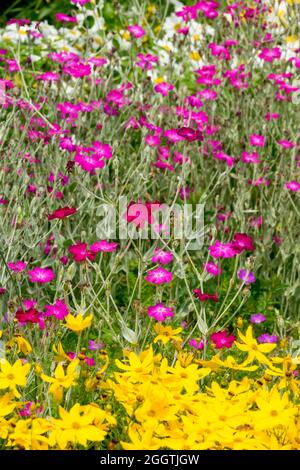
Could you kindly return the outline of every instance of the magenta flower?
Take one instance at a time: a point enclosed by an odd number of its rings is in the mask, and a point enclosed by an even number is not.
[[[174,88],[175,87],[171,84],[166,82],[162,82],[158,84],[154,87],[154,89],[155,91],[163,96],[167,96],[169,92],[173,90]]]
[[[136,38],[138,38],[142,37],[146,34],[144,29],[139,25],[137,24],[133,24],[135,25],[129,25],[128,28],[127,28],[131,35],[132,35]]]
[[[77,23],[77,21],[76,17],[65,15],[67,14],[61,13],[56,13],[55,16],[56,20],[60,22],[75,23]]]
[[[195,339],[191,339],[189,342],[189,346],[195,349],[199,350],[203,350],[205,345],[205,344],[204,340],[197,341],[199,340]]]
[[[231,243],[232,246],[236,252],[236,253],[240,253],[245,250],[248,251],[254,251],[255,247],[254,248],[253,240],[251,237],[244,233],[235,233],[233,240]]]
[[[145,280],[149,282],[150,283],[160,285],[158,284],[170,283],[172,280],[172,273],[161,267],[152,270],[148,272],[145,278]]]
[[[254,324],[258,324],[262,323],[266,321],[266,317],[263,315],[259,313],[255,313],[257,314],[252,314],[250,318],[250,322]]]
[[[27,263],[20,261],[16,261],[15,263],[11,262],[8,262],[7,264],[10,269],[15,272],[22,272],[26,269]]]
[[[75,214],[77,211],[77,209],[76,208],[68,207],[68,206],[56,210],[52,212],[52,213],[48,215],[48,220],[59,219],[63,219],[70,216],[71,215]]]
[[[238,278],[244,282],[244,284],[250,284],[255,282],[256,280],[254,273],[243,268],[241,268],[238,272],[237,274]]]
[[[217,276],[221,274],[222,273],[222,269],[219,266],[212,262],[208,262],[204,264],[204,269],[205,271],[213,276]]]
[[[204,293],[198,288],[197,288],[193,290],[193,292],[198,299],[202,302],[204,302],[208,300],[213,300],[211,301],[218,302],[219,300],[219,298],[217,294],[210,294]]]
[[[277,59],[280,59],[281,55],[281,51],[279,47],[276,47],[271,49],[267,48],[263,48],[261,52],[258,56],[260,58],[266,62],[270,62],[270,63]]]
[[[259,159],[259,154],[255,152],[251,153],[245,151],[243,152],[242,153],[242,162],[247,163],[257,164],[261,162],[260,157]]]
[[[293,180],[289,182],[287,182],[285,183],[285,187],[291,191],[296,192],[298,192],[300,189],[300,183],[294,180]]]
[[[164,265],[171,263],[173,259],[173,254],[169,252],[165,251],[164,251],[160,248],[156,248],[154,252],[154,254],[151,260],[154,263],[158,263]]]
[[[55,275],[54,271],[50,268],[46,268],[36,267],[27,273],[30,281],[36,283],[41,283],[41,284],[50,282],[55,279]]]
[[[87,244],[78,242],[78,243],[69,247],[68,250],[72,255],[75,262],[82,262],[87,260],[88,259],[92,261],[94,261],[95,257],[95,254],[91,252],[91,251],[87,249]]]
[[[161,303],[158,303],[158,304],[148,307],[148,316],[151,317],[160,322],[164,322],[167,317],[173,317],[174,313],[173,309],[165,306]]]
[[[287,149],[295,147],[297,145],[292,141],[290,141],[283,139],[279,141],[278,140],[278,144],[282,146],[283,148]]]
[[[218,240],[216,240],[216,241],[212,246],[208,247],[211,256],[215,258],[231,258],[237,255],[236,251],[232,245],[231,243],[223,244]]]
[[[265,137],[263,135],[251,134],[249,137],[249,141],[250,145],[258,147],[263,147],[265,144]]]
[[[63,300],[59,299],[57,299],[54,305],[46,305],[45,308],[45,315],[48,316],[52,316],[58,319],[59,320],[63,320],[65,316],[69,315],[69,311],[67,306]]]
[[[158,57],[153,55],[149,53],[145,55],[141,53],[137,54],[137,56],[138,60],[136,63],[136,65],[144,70],[150,70],[153,68],[153,64],[157,63],[158,61]]]
[[[114,242],[109,242],[105,240],[100,240],[100,241],[93,243],[90,247],[90,252],[94,254],[100,252],[112,252],[116,251],[118,247],[118,243]]]
[[[84,64],[86,63],[75,61],[71,61],[73,62],[68,62],[63,68],[63,73],[64,73],[71,76],[75,78],[80,78],[84,76],[89,76],[91,73],[91,68],[89,64]]]
[[[227,331],[226,330],[222,330],[222,331],[214,333],[211,336],[211,340],[213,343],[215,348],[218,349],[227,348],[231,348],[233,343],[236,339],[237,338],[233,335],[228,335]]]
[[[88,349],[92,351],[97,351],[102,349],[105,348],[105,344],[101,342],[97,343],[97,342],[93,340],[89,340],[88,343]]]
[[[279,341],[279,337],[276,335],[271,335],[267,333],[264,333],[257,338],[259,343],[277,343]]]
[[[36,76],[36,80],[43,81],[59,81],[60,77],[60,76],[58,73],[49,71],[47,72],[45,72]]]
[[[273,119],[278,119],[280,118],[280,114],[276,113],[272,113],[268,112],[265,116],[265,118],[267,121],[271,121]]]

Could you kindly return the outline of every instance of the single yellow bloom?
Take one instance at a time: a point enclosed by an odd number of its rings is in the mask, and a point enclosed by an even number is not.
[[[23,365],[21,360],[19,358],[12,366],[6,359],[0,359],[0,366],[1,370],[0,375],[0,389],[4,389],[9,388],[14,393],[15,397],[19,398],[20,394],[16,387],[18,386],[25,387],[27,379],[27,376],[30,370],[31,366],[27,363]]]
[[[247,364],[251,362],[255,359],[259,362],[264,364],[271,365],[271,361],[264,354],[271,352],[277,345],[273,343],[267,343],[259,344],[253,336],[252,331],[252,326],[249,326],[244,336],[238,329],[238,335],[242,342],[242,343],[235,341],[237,348],[244,352],[248,352],[248,356],[246,360],[243,364]]]
[[[78,333],[91,326],[93,315],[91,314],[84,318],[83,314],[79,314],[76,316],[74,316],[70,314],[68,314],[65,318],[66,324],[65,326],[69,329],[77,333]]]
[[[182,342],[182,337],[176,335],[182,332],[182,328],[178,328],[173,330],[171,326],[163,326],[162,324],[158,323],[154,325],[154,330],[157,334],[156,338],[154,339],[154,343],[156,343],[160,340],[163,344],[167,344],[170,340],[172,340],[176,342]]]
[[[79,359],[74,359],[68,366],[65,372],[62,364],[58,364],[54,372],[54,378],[41,373],[41,379],[46,382],[51,383],[49,388],[49,392],[52,393],[56,401],[59,403],[61,402],[63,395],[63,389],[67,389],[74,385],[79,374],[78,367],[79,363]]]

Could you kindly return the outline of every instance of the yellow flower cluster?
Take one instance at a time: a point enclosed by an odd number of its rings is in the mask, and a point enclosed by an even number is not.
[[[120,443],[124,449],[154,449],[167,448],[176,450],[229,449],[237,450],[242,449],[300,449],[300,430],[299,407],[294,404],[292,392],[299,388],[299,384],[288,371],[292,362],[291,358],[269,360],[270,368],[266,370],[266,374],[260,381],[245,377],[239,380],[231,380],[227,374],[226,386],[222,387],[216,380],[216,369],[223,367],[231,372],[238,371],[255,371],[257,366],[238,365],[230,355],[224,363],[218,356],[206,362],[207,367],[200,367],[192,362],[192,356],[180,353],[173,366],[169,366],[168,361],[160,355],[154,355],[152,347],[138,355],[129,352],[126,363],[116,362],[121,371],[114,374],[114,379],[108,380],[106,386],[113,391],[117,401],[123,405],[127,413],[128,429],[128,441]],[[278,384],[271,384],[270,375],[276,375],[283,378]],[[283,368],[274,367],[274,363],[282,364]],[[258,350],[261,355],[265,364],[267,358]],[[203,384],[201,393],[199,389],[199,380]],[[241,335],[246,341],[246,336]]]
[[[270,354],[276,345],[257,343],[249,326],[245,334],[238,332],[239,339],[230,353],[219,352],[212,357],[205,359],[197,359],[196,354],[183,352],[178,345],[178,335],[182,330],[155,326],[156,338],[143,352],[124,350],[124,359],[111,361],[105,352],[100,355],[103,366],[94,373],[83,365],[80,352],[77,358],[71,358],[65,353],[61,343],[53,347],[54,359],[48,376],[39,366],[34,367],[25,359],[18,359],[12,364],[6,359],[0,360],[0,390],[4,392],[0,400],[0,437],[5,448],[30,450],[59,449],[110,448],[110,430],[115,427],[112,445],[117,448],[137,450],[165,449],[184,450],[224,449],[291,450],[300,449],[300,391],[297,370],[300,358]],[[46,403],[28,401],[32,382],[43,388],[42,396],[47,397]],[[171,360],[154,351],[159,345],[172,342],[175,347],[167,350],[175,356]],[[24,350],[28,351],[29,342]]]

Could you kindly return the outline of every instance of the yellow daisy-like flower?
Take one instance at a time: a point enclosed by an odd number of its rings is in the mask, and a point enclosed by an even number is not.
[[[248,352],[248,356],[244,364],[248,364],[255,359],[259,362],[269,365],[271,364],[270,360],[264,354],[271,352],[277,345],[273,343],[267,343],[259,344],[253,336],[252,331],[252,326],[249,326],[244,336],[239,330],[238,335],[242,342],[235,342],[236,347],[244,352]]]
[[[176,329],[172,329],[172,327],[170,326],[164,326],[158,323],[154,326],[154,331],[155,331],[157,335],[155,339],[154,338],[154,343],[156,343],[160,340],[163,344],[167,344],[167,343],[172,340],[176,342],[181,342],[182,338],[180,336],[176,336],[182,331],[182,328],[180,327]]]
[[[67,328],[77,333],[79,333],[85,329],[90,327],[92,323],[93,315],[91,314],[84,318],[83,314],[79,314],[76,316],[74,316],[70,314],[68,314],[65,318],[66,324],[65,324]]]
[[[31,367],[30,364],[27,363],[23,365],[21,360],[19,358],[12,366],[6,359],[0,359],[0,366],[1,370],[0,375],[0,389],[4,389],[9,388],[14,393],[15,397],[19,398],[20,394],[16,387],[19,386],[23,387],[26,385],[27,377]]]

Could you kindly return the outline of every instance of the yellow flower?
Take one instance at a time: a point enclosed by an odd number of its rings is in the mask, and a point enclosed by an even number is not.
[[[208,368],[199,368],[196,364],[192,364],[186,367],[182,367],[179,361],[176,361],[175,367],[169,367],[169,371],[173,378],[177,379],[179,387],[184,388],[188,393],[192,393],[198,390],[199,386],[198,381],[208,375],[212,370]]]
[[[13,431],[9,437],[12,445],[21,448],[25,450],[48,450],[49,438],[43,435],[51,429],[51,424],[47,420],[39,418],[35,419],[31,419],[21,420],[17,421],[16,425]]]
[[[14,344],[16,344],[18,349],[17,350],[18,353],[21,352],[25,355],[29,355],[32,350],[32,348],[30,344],[23,336],[19,335],[14,335],[6,344],[6,348],[12,348]]]
[[[31,367],[27,362],[24,366],[19,358],[12,366],[6,359],[1,359],[0,362],[1,371],[0,374],[0,389],[9,388],[14,393],[15,397],[19,398],[20,394],[16,387],[19,386],[24,387],[26,384],[28,374]]]
[[[145,431],[141,426],[131,425],[128,431],[128,435],[131,441],[131,443],[121,441],[121,444],[124,450],[158,450],[161,446],[161,441],[153,437],[153,429],[148,427]]]
[[[248,356],[244,363],[247,364],[251,362],[255,359],[262,363],[269,365],[272,363],[264,354],[271,352],[277,345],[272,343],[267,343],[259,344],[255,338],[253,338],[252,330],[252,326],[249,326],[246,332],[246,335],[243,335],[238,329],[238,335],[240,339],[241,339],[243,343],[235,342],[236,347],[244,352],[248,352]]]
[[[91,314],[84,318],[83,314],[79,314],[76,316],[74,316],[70,314],[69,314],[65,317],[66,323],[66,327],[71,330],[77,333],[78,333],[91,326],[93,315]]]
[[[55,427],[50,437],[52,444],[57,443],[60,449],[65,449],[69,443],[76,445],[79,444],[85,447],[87,446],[87,441],[102,441],[106,435],[107,425],[104,421],[109,421],[109,415],[101,410],[101,420],[99,417],[97,406],[93,405],[80,406],[77,402],[68,412],[64,408],[60,407],[59,408],[60,419],[53,419],[53,423]]]
[[[61,402],[63,394],[63,388],[67,389],[76,383],[76,380],[78,376],[78,370],[79,360],[75,359],[67,366],[66,374],[62,365],[63,364],[58,364],[54,372],[54,378],[41,373],[41,378],[46,382],[51,383],[51,386],[49,388],[49,392],[52,393],[56,401],[59,403]]]
[[[145,395],[144,400],[141,406],[136,409],[135,413],[135,417],[140,423],[144,423],[145,427],[151,426],[152,427],[157,426],[159,422],[176,420],[176,414],[179,409],[179,405],[175,403],[171,395],[166,388],[159,385],[149,387]]]
[[[288,393],[281,394],[276,387],[274,387],[270,392],[262,390],[256,399],[256,403],[259,409],[255,414],[254,425],[256,429],[271,429],[279,425],[282,426],[289,426],[293,421],[293,417],[298,413],[298,409],[289,402]]]
[[[154,329],[157,335],[155,339],[154,338],[154,343],[156,343],[160,340],[163,344],[167,344],[170,340],[172,340],[176,342],[181,342],[182,340],[183,339],[179,336],[175,336],[180,333],[181,333],[182,329],[183,328],[178,328],[173,330],[171,326],[163,326],[162,324],[159,323],[155,324]]]
[[[237,363],[233,356],[229,355],[222,362],[220,358],[217,359],[215,355],[215,358],[214,358],[216,362],[219,362],[220,366],[229,369],[244,371],[254,371],[258,369],[258,366],[253,365],[251,366],[247,366],[248,362],[247,360],[242,363]]]
[[[128,365],[123,363],[117,359],[115,362],[118,368],[124,371],[123,375],[129,377],[130,377],[131,381],[142,381],[153,371],[154,365],[154,359],[152,346],[147,350],[147,354],[143,356],[145,357],[137,356],[134,352],[130,352],[128,357],[129,363]]]
[[[52,348],[52,349],[55,354],[56,354],[55,359],[56,362],[67,362],[71,361],[71,359],[65,352],[61,343],[62,342],[60,342],[57,347],[54,344]]]
[[[8,415],[13,411],[16,406],[16,402],[13,402],[12,399],[13,395],[11,393],[7,393],[0,398],[0,418]]]

